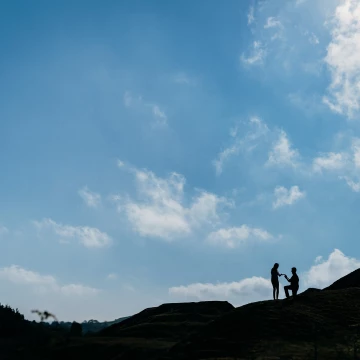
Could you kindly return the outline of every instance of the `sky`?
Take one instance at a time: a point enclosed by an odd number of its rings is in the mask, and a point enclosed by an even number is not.
[[[302,291],[309,287],[323,288],[342,276],[360,267],[359,219],[360,197],[360,0],[256,0],[112,1],[14,1],[0,3],[0,302],[16,307],[29,319],[34,319],[31,309],[49,310],[61,321],[108,320],[131,315],[149,307],[171,302],[225,300],[236,306],[271,298],[270,269],[276,261],[280,264],[280,272],[290,275],[290,267],[297,266]]]

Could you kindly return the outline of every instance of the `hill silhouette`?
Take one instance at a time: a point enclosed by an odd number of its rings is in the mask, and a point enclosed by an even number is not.
[[[194,335],[189,337],[172,348],[168,359],[207,359],[244,357],[252,353],[258,355],[266,354],[276,356],[297,354],[302,359],[306,348],[310,354],[314,345],[315,333],[317,338],[318,346],[332,353],[340,350],[333,345],[341,347],[354,332],[350,325],[356,325],[360,323],[360,288],[350,288],[341,290],[308,292],[298,296],[296,300],[268,301],[257,302],[240,307],[216,320]]]
[[[332,284],[323,290],[338,290],[352,288],[360,288],[360,269],[357,269],[345,276],[339,279]]]
[[[149,338],[157,338],[178,340],[193,332],[199,331],[200,328],[216,318],[234,309],[232,305],[224,301],[208,301],[210,302],[186,303],[180,303],[164,304],[158,307],[150,308],[146,309],[135,315],[117,324],[111,326],[101,331],[98,335],[105,336],[138,337]]]
[[[178,360],[182,359],[205,360],[258,359],[356,359],[360,351],[360,287],[359,281],[360,271],[356,270],[335,282],[323,290],[310,288],[293,299],[260,301],[235,308],[227,302],[218,301],[166,304],[157,307],[146,309],[131,317],[100,331],[94,335],[50,342],[45,346],[23,349],[22,356],[27,359],[65,359],[69,360],[83,358],[89,360],[93,359],[112,360]]]

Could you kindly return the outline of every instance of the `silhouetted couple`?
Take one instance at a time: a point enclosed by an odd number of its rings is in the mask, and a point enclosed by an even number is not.
[[[275,263],[273,268],[271,270],[271,280],[273,288],[273,296],[274,300],[277,300],[279,295],[279,277],[284,276],[286,279],[290,284],[291,285],[284,286],[284,289],[286,297],[289,298],[289,290],[291,290],[294,298],[297,294],[297,292],[299,288],[299,278],[296,272],[297,270],[294,266],[291,270],[293,276],[289,279],[286,274],[281,274],[278,272],[279,264]]]

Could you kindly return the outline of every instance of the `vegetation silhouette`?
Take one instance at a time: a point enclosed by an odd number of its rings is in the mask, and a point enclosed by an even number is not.
[[[51,317],[56,321],[58,321],[55,315],[52,314],[47,311],[42,312],[38,310],[33,310],[30,312],[38,314],[41,320],[42,323],[45,319],[46,320]]]
[[[82,328],[81,324],[77,322],[73,322],[70,329],[70,335],[73,336],[82,336]]]

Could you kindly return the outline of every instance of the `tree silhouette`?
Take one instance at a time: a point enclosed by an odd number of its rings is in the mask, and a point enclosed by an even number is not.
[[[76,322],[73,322],[70,329],[70,335],[73,336],[82,336],[82,325]]]

